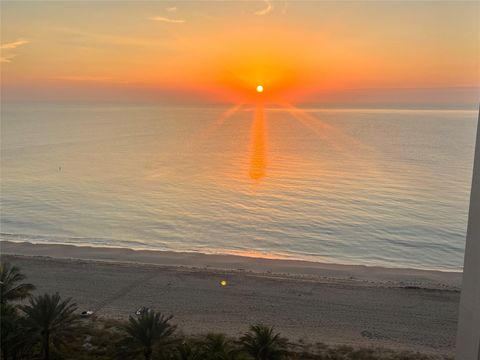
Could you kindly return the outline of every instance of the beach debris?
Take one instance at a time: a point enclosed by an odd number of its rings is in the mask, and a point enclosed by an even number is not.
[[[227,281],[225,280],[221,280],[220,283],[221,286],[223,287],[228,285]]]

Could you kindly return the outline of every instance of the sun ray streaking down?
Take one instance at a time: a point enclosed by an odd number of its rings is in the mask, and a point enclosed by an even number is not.
[[[285,102],[279,104],[292,115],[292,117],[308,129],[312,131],[330,146],[344,156],[352,161],[352,165],[361,168],[372,176],[376,177],[380,176],[385,179],[392,177],[383,171],[369,154],[374,155],[376,150],[372,147],[363,143],[349,135],[345,133],[341,130],[323,121],[318,117],[310,114],[305,111]],[[367,155],[368,158],[358,156],[362,154]],[[395,182],[401,181],[397,179],[389,179]]]
[[[266,176],[267,159],[266,156],[267,149],[266,132],[266,121],[263,105],[257,105],[254,114],[251,131],[251,153],[249,175],[252,180],[260,180]]]
[[[304,110],[285,102],[279,104],[284,107],[296,120],[319,136],[334,148],[347,154],[352,154],[356,148],[357,149],[372,151],[373,149],[347,134],[346,134],[341,130],[329,124],[317,117],[309,114]]]
[[[241,103],[233,106],[226,110],[216,119],[211,123],[210,123],[206,129],[199,134],[198,133],[198,138],[201,142],[206,140],[209,136],[219,128],[231,117],[239,111],[240,111],[242,107],[245,104]]]

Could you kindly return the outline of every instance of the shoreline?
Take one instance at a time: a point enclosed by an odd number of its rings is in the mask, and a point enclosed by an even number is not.
[[[88,260],[108,262],[166,266],[171,267],[185,267],[195,269],[201,269],[224,270],[236,272],[248,272],[293,278],[335,280],[364,283],[394,287],[414,287],[430,289],[459,291],[461,287],[462,272],[438,270],[429,270],[405,268],[390,268],[378,266],[353,265],[316,262],[301,260],[261,258],[238,255],[218,254],[208,254],[196,252],[180,252],[153,250],[136,250],[125,248],[104,247],[60,244],[42,244],[27,242],[16,242],[5,240],[0,240],[0,248],[2,255],[12,255],[32,257],[49,257],[63,259]]]
[[[389,348],[393,350],[411,350],[441,356],[454,354],[460,292],[461,273],[404,269],[392,269],[358,266],[326,264],[287,260],[260,259],[229,255],[212,255],[103,248],[6,242],[1,241],[1,261],[9,261],[17,266],[37,288],[36,293],[57,292],[63,297],[71,297],[78,305],[79,311],[93,310],[98,317],[106,319],[126,319],[140,307],[145,306],[174,316],[174,321],[185,334],[201,334],[218,332],[235,337],[248,329],[249,324],[263,323],[271,326],[291,340],[314,344],[342,345]],[[226,286],[219,285],[222,280],[228,281]]]
[[[274,253],[270,254],[259,251],[228,250],[222,251],[203,252],[199,250],[186,251],[182,250],[178,251],[166,249],[160,249],[144,247],[113,246],[101,244],[75,243],[51,241],[41,241],[31,240],[27,235],[25,239],[18,235],[14,236],[22,240],[13,240],[9,238],[11,234],[5,238],[4,233],[0,233],[0,243],[23,244],[46,246],[71,246],[77,248],[108,249],[113,251],[118,250],[124,250],[136,252],[147,252],[160,255],[176,254],[183,255],[191,255],[227,257],[231,256],[234,257],[277,261],[296,262],[308,264],[319,264],[329,266],[350,266],[355,267],[378,268],[390,270],[403,270],[435,272],[463,274],[463,269],[451,269],[439,267],[437,268],[429,268],[409,267],[408,265],[400,266],[387,266],[383,264],[354,263],[338,261],[334,259],[322,258],[318,260],[306,257],[304,258],[286,254],[278,253]]]
[[[297,261],[309,263],[318,263],[338,265],[358,265],[373,266],[375,265],[359,264],[351,264],[325,260],[323,261],[317,261],[312,259],[297,257],[283,253],[264,253],[260,251],[251,252],[239,250],[231,250],[206,252],[193,250],[191,251],[180,250],[178,251],[166,249],[151,248],[142,246],[137,247],[129,246],[118,246],[102,244],[75,243],[52,241],[52,242],[43,240],[39,241],[30,239],[28,235],[23,236],[19,235],[0,233],[0,243],[27,243],[33,245],[48,245],[71,246],[78,248],[94,248],[120,250],[143,251],[157,253],[190,254],[195,254],[213,256],[234,256],[258,259],[277,260]],[[455,272],[455,270],[445,269],[438,268],[440,269],[423,269],[426,270],[434,270],[451,272]],[[21,240],[11,240],[12,237],[23,239]]]

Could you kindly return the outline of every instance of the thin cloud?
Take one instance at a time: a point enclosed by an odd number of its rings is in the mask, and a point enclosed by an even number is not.
[[[177,7],[173,6],[174,7],[167,7],[165,10],[168,12],[173,13],[171,12],[175,12],[177,11]]]
[[[55,77],[53,78],[59,80],[78,81],[111,81],[112,79],[113,78],[106,77],[86,76],[80,76],[73,75],[69,76],[61,76]]]
[[[51,30],[61,33],[65,35],[64,43],[69,45],[89,47],[107,44],[111,45],[134,46],[158,46],[165,45],[166,42],[157,38],[152,38],[130,37],[109,34],[90,32],[76,29],[61,27],[50,27]]]
[[[0,57],[0,63],[10,63],[11,61],[16,55],[12,54],[11,55],[7,55]]]
[[[79,82],[100,82],[117,83],[124,84],[128,83],[128,81],[120,80],[113,78],[109,77],[97,76],[83,76],[73,75],[70,75],[66,76],[60,76],[54,77],[51,79],[56,80],[66,81]]]
[[[171,23],[185,23],[186,21],[182,19],[174,19],[161,16],[154,16],[156,17],[151,17],[150,20],[155,21]]]
[[[22,45],[30,43],[28,42],[30,41],[23,39],[19,39],[19,40],[9,43],[1,44],[0,47],[2,49],[14,49]]]
[[[24,39],[18,39],[18,40],[8,43],[0,44],[0,49],[3,50],[7,50],[8,53],[9,51],[10,50],[15,49],[18,47],[29,43],[29,41]],[[0,57],[0,63],[11,63],[12,59],[16,57],[16,54],[1,54],[4,55]]]
[[[273,6],[270,0],[264,0],[265,4],[266,7],[262,9],[255,12],[254,11],[254,15],[261,16],[265,15],[269,13],[273,10]]]

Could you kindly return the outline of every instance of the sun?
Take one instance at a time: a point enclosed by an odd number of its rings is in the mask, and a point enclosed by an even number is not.
[[[262,93],[264,89],[262,85],[258,85],[256,88],[256,90],[258,93]]]

